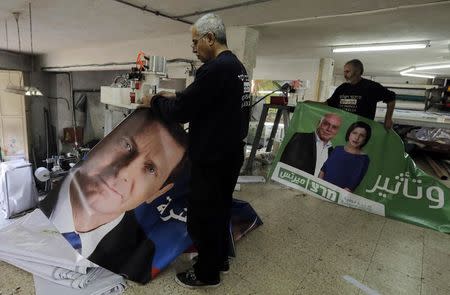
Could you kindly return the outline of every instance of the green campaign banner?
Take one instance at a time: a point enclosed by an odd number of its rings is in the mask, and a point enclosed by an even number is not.
[[[435,178],[428,175],[416,166],[414,162],[405,151],[402,140],[394,131],[385,129],[382,124],[320,103],[306,102],[297,105],[289,127],[269,173],[273,180],[318,198],[345,206],[400,220],[446,233],[450,233],[450,189]]]

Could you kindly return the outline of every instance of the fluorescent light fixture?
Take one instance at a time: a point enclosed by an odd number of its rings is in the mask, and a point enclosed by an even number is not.
[[[401,50],[418,49],[422,49],[430,46],[428,41],[424,42],[420,42],[402,43],[396,43],[374,44],[367,44],[363,45],[347,46],[335,48],[331,49],[334,53],[355,52],[379,51]]]
[[[407,69],[400,72],[401,75],[406,75],[406,74],[411,72],[415,70],[415,67],[411,67]]]
[[[435,77],[436,76],[423,74],[419,74],[403,73],[403,74],[401,73],[402,76],[406,76],[415,77],[423,78],[434,79]]]
[[[435,65],[421,66],[415,67],[415,70],[421,71],[419,70],[424,70],[439,69],[450,68],[450,64],[437,64]]]
[[[400,75],[404,76],[408,76],[426,78],[434,79],[437,75],[433,75],[418,73],[413,73],[411,72],[418,71],[423,71],[437,69],[441,69],[450,68],[450,63],[446,63],[448,64],[439,64],[429,65],[417,66],[413,66],[404,70],[400,71]]]

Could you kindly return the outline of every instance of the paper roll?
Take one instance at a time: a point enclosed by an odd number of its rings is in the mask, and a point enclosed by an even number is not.
[[[38,167],[40,168],[37,168],[34,174],[37,179],[42,182],[44,182],[50,179],[50,172],[47,168],[43,167]]]

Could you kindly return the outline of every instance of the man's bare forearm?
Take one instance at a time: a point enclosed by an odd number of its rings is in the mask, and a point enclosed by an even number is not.
[[[385,120],[392,120],[392,118],[395,106],[395,100],[387,103],[387,108],[385,116]]]

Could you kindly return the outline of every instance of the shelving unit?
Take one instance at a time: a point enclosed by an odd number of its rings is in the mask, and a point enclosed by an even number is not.
[[[406,109],[422,109],[426,111],[431,107],[435,105],[446,105],[447,107],[450,87],[449,79],[445,78],[444,79],[434,80],[435,84],[437,82],[438,84],[429,85],[411,84],[384,84],[382,85],[393,91],[397,94],[397,101],[418,102],[422,102],[424,107],[420,108],[410,108],[406,107]]]
[[[449,103],[448,99],[450,91],[449,79],[442,79],[434,82],[439,83],[439,85],[399,84],[384,84],[382,85],[397,93],[397,101],[393,116],[394,121],[398,124],[414,126],[431,127],[446,128],[450,128],[450,113],[434,110],[429,110],[431,106],[447,104],[447,108]],[[386,112],[386,107],[384,103],[377,104],[377,111],[375,120],[380,122],[384,121],[384,117]]]

